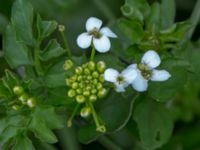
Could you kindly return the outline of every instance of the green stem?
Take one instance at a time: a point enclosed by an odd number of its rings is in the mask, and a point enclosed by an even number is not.
[[[38,75],[42,75],[43,73],[43,71],[40,60],[40,42],[37,42],[34,50],[34,60],[36,71]]]
[[[92,115],[94,120],[97,127],[97,128],[100,127],[100,123],[99,122],[98,117],[94,108],[93,104],[89,101],[88,100],[88,104],[92,111]]]
[[[66,50],[69,57],[71,58],[72,56],[71,52],[68,46],[68,42],[66,37],[63,31],[60,32],[60,33],[63,40],[64,47]]]
[[[66,127],[61,130],[57,130],[56,133],[59,139],[59,143],[62,149],[65,150],[80,150],[79,143],[78,143],[74,132],[74,128],[68,128]]]
[[[92,49],[91,53],[90,60],[93,61],[95,56],[95,51],[96,53],[94,46],[92,44]]]
[[[80,104],[77,104],[74,110],[73,111],[72,115],[70,117],[67,122],[67,126],[70,127],[72,126],[72,121],[78,110],[80,106]]]
[[[109,150],[122,150],[122,148],[121,148],[108,138],[104,136],[102,136],[98,138],[98,142],[100,143]]]
[[[200,6],[200,0],[197,0],[196,4],[193,10],[192,14],[190,18],[190,20],[192,24],[192,26],[188,32],[187,37],[187,39],[190,39],[191,38],[198,23],[200,19],[200,8],[199,10]]]

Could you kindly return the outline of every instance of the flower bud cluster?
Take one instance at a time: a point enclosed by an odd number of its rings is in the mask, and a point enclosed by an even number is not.
[[[34,97],[30,96],[27,94],[26,93],[23,88],[24,87],[19,86],[15,86],[13,89],[13,92],[16,97],[17,95],[17,99],[12,106],[12,107],[14,110],[18,110],[22,107],[24,106],[28,106],[28,107],[32,108],[36,106],[36,99]]]
[[[101,98],[105,96],[107,92],[103,85],[104,85],[105,80],[104,79],[103,73],[104,73],[106,66],[104,62],[103,61],[99,61],[98,63],[91,61],[87,63],[86,63],[81,66],[75,68],[75,74],[72,76],[66,79],[66,83],[70,88],[70,90],[68,92],[68,96],[72,98],[73,97],[76,99],[77,103],[83,103],[87,100],[91,101],[92,102],[96,101],[99,98]]]

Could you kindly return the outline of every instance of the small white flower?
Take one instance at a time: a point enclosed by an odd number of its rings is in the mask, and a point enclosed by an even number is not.
[[[168,80],[171,76],[166,70],[156,70],[155,68],[159,66],[161,62],[159,55],[154,51],[152,50],[148,50],[143,56],[140,64],[139,65],[133,64],[128,67],[130,67],[134,68],[137,70],[137,74],[138,74],[136,78],[132,83],[133,88],[138,91],[141,92],[146,91],[148,87],[148,80],[155,81],[164,81]]]
[[[93,41],[93,44],[96,50],[101,53],[105,53],[105,52],[109,51],[109,50],[111,46],[110,41],[108,37],[115,38],[117,38],[117,35],[111,31],[108,27],[105,27],[101,28],[102,24],[102,21],[99,19],[94,17],[90,17],[87,21],[86,24],[86,28],[87,32],[83,33],[78,36],[77,41],[78,46],[84,49],[88,48],[91,44]]]
[[[128,66],[127,68],[120,73],[116,70],[111,68],[106,69],[104,73],[104,79],[107,81],[114,83],[117,92],[124,92],[126,87],[134,81],[137,75],[137,71],[136,71],[135,67]]]

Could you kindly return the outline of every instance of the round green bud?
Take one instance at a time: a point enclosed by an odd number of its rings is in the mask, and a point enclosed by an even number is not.
[[[89,98],[89,100],[93,102],[97,100],[97,96],[95,95],[91,95]]]
[[[91,91],[92,95],[93,94],[97,93],[97,90],[93,88]]]
[[[77,95],[76,97],[76,101],[79,103],[81,103],[85,102],[85,97],[82,95]]]
[[[96,86],[97,89],[100,89],[104,86],[102,84],[98,82]]]
[[[80,75],[83,71],[82,67],[78,67],[75,69],[75,73]]]
[[[92,61],[91,60],[88,64],[88,68],[92,71],[95,70],[95,63]]]
[[[82,68],[87,68],[88,64],[86,64],[88,63],[84,64],[83,63]]]
[[[80,82],[79,85],[80,88],[83,88],[84,86],[84,82]]]
[[[84,76],[80,75],[77,77],[77,81],[82,81],[83,77]]]
[[[68,91],[68,96],[72,98],[72,96],[73,98],[76,94],[75,90],[72,89]]]
[[[58,25],[58,29],[60,32],[64,32],[65,30],[65,26],[63,25]]]
[[[90,92],[88,91],[84,91],[83,94],[85,96],[89,96],[90,94]]]
[[[82,94],[83,93],[82,89],[79,88],[75,91],[79,94]]]
[[[31,108],[35,107],[36,105],[36,99],[33,97],[29,98],[27,101],[27,105]]]
[[[94,78],[98,78],[99,77],[99,73],[96,71],[95,70],[92,74],[93,79]]]
[[[103,88],[99,90],[97,95],[98,95],[99,98],[101,98],[105,96],[107,92],[108,91],[104,88]]]
[[[92,76],[88,75],[87,78],[87,80],[91,80],[92,78]]]
[[[64,70],[68,70],[72,68],[73,64],[72,60],[68,59],[69,60],[66,60],[63,66]]]
[[[73,89],[77,89],[79,85],[77,82],[73,82],[75,83],[72,83],[72,87]]]
[[[72,83],[76,81],[77,77],[78,76],[74,75],[73,76],[69,78],[69,82]]]
[[[97,85],[98,84],[98,80],[97,79],[93,79],[93,85]]]
[[[24,93],[24,89],[20,86],[15,86],[13,89],[14,94],[19,95],[23,94]]]
[[[13,104],[12,109],[16,110],[16,111],[20,109],[20,106],[18,105],[14,105]]]
[[[88,90],[88,91],[92,89],[92,88],[89,84],[87,87],[86,85],[86,90]]]
[[[90,70],[87,68],[84,69],[84,74],[87,75],[91,74],[90,73]],[[87,76],[86,75],[86,77],[87,77]]]
[[[67,86],[71,86],[71,81],[68,77],[67,79],[65,79]]]
[[[22,104],[26,104],[27,102],[28,97],[29,99],[28,95],[24,94],[19,97],[19,101],[23,102],[22,103]]]
[[[99,81],[103,83],[105,82],[104,75],[102,73],[99,77]]]
[[[89,107],[85,107],[81,109],[80,113],[81,117],[85,117],[84,118],[88,117],[91,113],[91,108]]]
[[[107,132],[106,131],[106,127],[103,125],[99,126],[96,128],[96,131],[103,133]]]
[[[105,71],[106,67],[106,66],[105,62],[101,61],[100,60],[97,64],[97,68],[100,73],[103,73]]]

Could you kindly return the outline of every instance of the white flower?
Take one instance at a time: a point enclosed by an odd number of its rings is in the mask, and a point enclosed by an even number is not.
[[[137,70],[136,72],[135,67],[132,67],[130,66],[128,67],[120,73],[116,70],[111,68],[106,69],[104,73],[104,79],[107,81],[114,83],[117,92],[124,92],[126,87],[134,81],[137,75]]]
[[[86,28],[87,32],[83,33],[78,36],[77,41],[78,46],[84,49],[88,48],[91,45],[92,41],[95,48],[98,52],[104,53],[108,51],[110,51],[109,50],[111,46],[110,41],[108,37],[115,38],[117,37],[117,35],[111,31],[108,27],[105,27],[101,28],[102,24],[102,21],[99,19],[94,17],[90,17],[87,21],[86,24]]]
[[[152,50],[148,50],[143,56],[140,64],[139,65],[133,64],[128,67],[135,68],[137,71],[137,76],[135,80],[132,83],[133,88],[137,91],[142,92],[147,90],[148,86],[148,80],[155,81],[164,81],[168,80],[171,76],[166,70],[156,70],[155,68],[159,66],[161,62],[159,55],[154,51]]]

